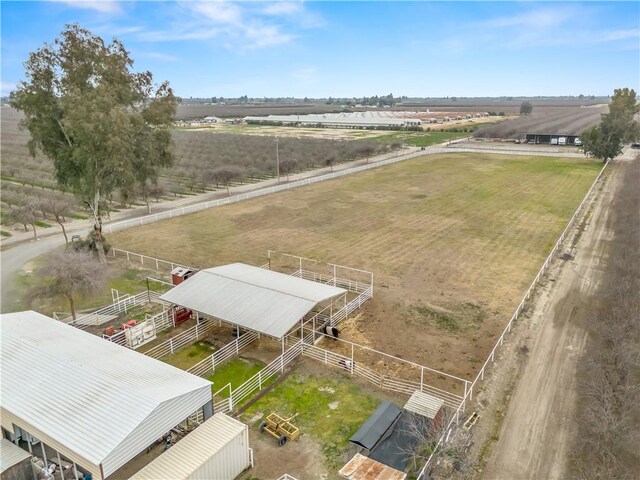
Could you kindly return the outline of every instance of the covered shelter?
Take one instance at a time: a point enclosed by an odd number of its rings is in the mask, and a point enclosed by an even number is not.
[[[347,290],[337,287],[262,268],[240,263],[234,263],[200,271],[182,283],[160,296],[162,300],[258,333],[281,339],[299,322],[320,303],[333,302],[342,298],[346,301]]]
[[[0,478],[7,479],[15,479],[26,480],[35,479],[35,473],[31,462],[32,454],[15,445],[6,439],[2,437],[0,447]]]
[[[205,420],[212,415],[211,382],[159,361],[33,311],[0,315],[2,384],[0,391],[0,410],[3,435],[17,442],[25,441],[34,454],[51,459],[50,450],[56,451],[53,460],[59,463],[61,456],[76,468],[90,472],[94,479],[105,479],[189,416],[202,410]]]

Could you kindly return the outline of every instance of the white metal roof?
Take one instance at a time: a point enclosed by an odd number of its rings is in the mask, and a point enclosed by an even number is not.
[[[2,437],[0,445],[0,474],[4,472],[13,466],[32,456],[28,451],[24,450],[6,439]]]
[[[431,419],[433,420],[444,404],[444,400],[426,393],[416,390],[412,395],[405,405],[404,409]]]
[[[231,453],[237,461],[237,455],[245,457],[244,468],[249,467],[248,429],[247,425],[220,412],[199,426],[167,451],[158,457],[130,478],[130,480],[159,480],[163,479],[180,480],[188,478],[206,462],[220,452],[240,435],[244,436],[241,449],[234,449]],[[224,458],[219,461],[230,461]]]
[[[211,399],[211,382],[149,357],[32,311],[0,315],[2,382],[0,392],[0,410],[3,426],[11,430],[12,423],[24,429],[93,473],[95,478],[107,477],[154,441]]]
[[[278,338],[282,337],[302,318],[320,302],[331,299],[346,293],[344,289],[241,263],[236,263],[203,270],[159,297],[161,299],[246,328]]]

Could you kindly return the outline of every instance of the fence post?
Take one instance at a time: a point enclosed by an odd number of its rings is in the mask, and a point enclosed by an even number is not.
[[[424,374],[424,367],[421,367],[420,385],[420,391],[423,392],[423,388],[424,378],[423,380]],[[465,383],[465,387],[466,389],[466,385]]]
[[[174,353],[173,344],[173,338],[171,338],[169,344],[170,342],[170,351],[172,355]]]
[[[351,375],[353,375],[354,365],[354,345],[352,342],[351,347],[351,360],[350,371]]]
[[[235,341],[236,349],[236,354],[239,354],[239,342],[240,336],[239,334]],[[239,331],[238,329],[238,333],[240,333]]]
[[[215,372],[215,354],[212,354],[211,356],[211,360],[212,364],[211,365],[212,373]]]
[[[195,330],[196,336],[196,340],[200,339],[199,338],[199,333],[198,329],[199,325],[200,324],[196,323]]]
[[[259,390],[260,392],[262,388],[261,373],[261,369],[258,373],[259,386]]]

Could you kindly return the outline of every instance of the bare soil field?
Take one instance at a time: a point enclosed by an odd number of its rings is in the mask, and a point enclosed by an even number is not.
[[[600,168],[599,163],[585,160],[481,154],[447,154],[422,157],[353,176],[117,233],[108,238],[117,247],[202,267],[238,261],[262,265],[268,248],[371,270],[376,276],[374,297],[366,305],[356,324],[350,330],[360,333],[355,341],[468,379],[475,375],[509,316]]]
[[[572,107],[548,109],[538,109],[534,106],[532,114],[499,124],[480,127],[474,133],[474,137],[485,138],[507,138],[518,139],[523,137],[528,133],[579,135],[585,130],[598,124],[602,114],[608,112],[608,107],[604,106],[583,107]]]

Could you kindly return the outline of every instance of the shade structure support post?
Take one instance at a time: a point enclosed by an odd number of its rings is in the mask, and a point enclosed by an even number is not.
[[[41,445],[41,449],[45,466],[45,469],[48,469],[48,462],[44,446],[44,442],[41,441],[40,443]],[[30,442],[30,439],[29,440]]]
[[[281,365],[281,372],[285,371],[284,370],[284,361],[285,345],[285,341],[283,336],[282,341],[282,348]]]
[[[64,476],[63,471],[62,464],[59,451],[56,451],[57,455],[58,464],[60,477],[61,480],[64,480]]]

